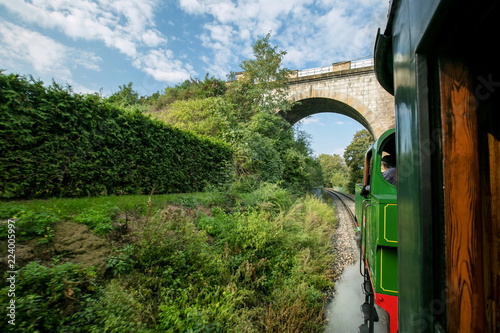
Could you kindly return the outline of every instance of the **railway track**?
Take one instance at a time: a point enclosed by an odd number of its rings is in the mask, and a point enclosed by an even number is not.
[[[334,281],[338,280],[341,276],[345,268],[353,264],[358,260],[359,254],[357,243],[356,234],[357,226],[353,212],[354,208],[354,200],[347,195],[332,189],[328,188],[324,189],[325,193],[331,197],[336,210],[337,224],[335,232],[332,238],[333,249],[337,258],[333,264],[332,268]]]
[[[352,222],[354,228],[358,228],[358,224],[355,217],[354,210],[355,199],[348,195],[338,191],[336,191],[330,188],[325,188],[324,191],[331,196],[335,197],[341,204],[344,209],[350,217],[350,219]]]
[[[362,318],[359,312],[359,307],[364,297],[358,285],[363,285],[363,274],[359,272],[363,261],[360,257],[360,238],[359,227],[354,215],[355,200],[350,196],[341,192],[327,188],[323,190],[334,199],[338,224],[336,232],[332,239],[333,246],[337,257],[336,261],[332,266],[333,276],[336,286],[332,296],[334,300],[328,310],[328,319],[329,323],[324,333],[341,333],[355,331]],[[387,326],[388,319],[385,313],[379,313],[380,319],[374,326],[374,333],[388,333]]]

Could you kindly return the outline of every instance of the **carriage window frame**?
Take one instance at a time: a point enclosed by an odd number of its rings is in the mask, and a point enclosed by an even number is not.
[[[396,160],[396,151],[395,147],[396,141],[395,143],[396,136],[395,138],[395,133],[392,133],[384,140],[380,146],[380,149],[378,153],[379,157],[380,163],[378,170],[378,173],[379,171],[381,177],[385,183],[393,187],[396,187],[397,183],[397,177],[396,180],[396,184],[391,183],[383,177],[382,164],[382,158],[387,155],[392,155]],[[392,146],[387,147],[388,143],[394,145],[391,147]],[[396,164],[396,171],[397,169],[397,162]]]

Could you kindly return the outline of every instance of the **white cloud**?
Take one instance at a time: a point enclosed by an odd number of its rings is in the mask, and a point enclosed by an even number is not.
[[[180,0],[180,6],[187,12],[191,14],[203,14],[205,11],[205,6],[202,1],[198,0]]]
[[[77,42],[88,41],[101,43],[110,49],[119,51],[133,66],[156,80],[174,83],[198,74],[183,57],[192,52],[197,52],[199,59],[205,63],[207,72],[222,77],[231,71],[239,71],[236,67],[242,60],[252,57],[251,46],[256,39],[272,31],[271,43],[288,52],[284,65],[293,69],[306,69],[309,63],[315,63],[314,67],[325,65],[336,61],[347,60],[371,54],[376,28],[384,22],[386,10],[379,9],[389,5],[379,0],[294,0],[280,1],[258,0],[177,0],[176,5],[188,15],[197,16],[197,23],[202,22],[196,40],[183,34],[165,36],[157,25],[156,20],[162,19],[173,34],[177,27],[171,27],[177,20],[172,17],[157,17],[158,9],[171,8],[173,1],[147,0],[0,0],[0,5],[15,16],[17,27],[23,26],[26,32],[44,34],[61,33]],[[32,51],[16,57],[21,57],[41,70],[59,72],[59,76],[71,77],[71,66],[60,66],[52,62],[52,70],[45,58],[65,59],[62,54],[72,49],[47,37],[43,37],[28,48]],[[78,66],[94,70],[99,68],[100,58],[81,50],[78,56],[74,56]],[[173,53],[173,46],[185,41],[190,44],[189,48]],[[41,48],[42,59],[36,59],[35,47]],[[2,29],[6,35],[13,25],[3,25]],[[15,53],[12,49],[0,51],[3,55]],[[202,48],[198,48],[194,42],[200,40]],[[195,63],[198,59],[191,58],[189,63]],[[57,44],[48,48],[48,43]]]
[[[0,0],[0,3],[19,16],[26,22],[46,28],[57,29],[73,39],[100,40],[110,47],[115,47],[114,42],[121,41],[117,48],[121,51],[130,53],[129,46],[125,50],[122,46],[126,40],[137,48],[144,43],[143,36],[147,36],[146,40],[149,45],[157,46],[166,40],[154,28],[154,10],[157,2],[150,0],[143,0],[139,2],[132,0],[100,0],[96,1],[84,0],[35,0],[31,2],[21,1]]]
[[[190,78],[190,77],[195,75],[193,68],[185,64],[178,60],[175,60],[172,51],[168,50],[157,49],[153,50],[149,50],[148,52],[137,57],[133,64],[137,68],[152,76],[155,79],[159,81],[172,82],[179,82]]]
[[[248,51],[253,41],[271,31],[273,32],[273,43],[278,44],[280,49],[286,50],[285,66],[301,70],[307,62],[328,64],[336,61],[349,60],[370,55],[373,48],[373,42],[376,30],[386,20],[381,14],[381,8],[389,5],[378,0],[298,0],[280,1],[258,0],[180,0],[180,7],[189,14],[212,16],[214,21],[204,27],[206,31],[201,37],[205,45],[220,59],[224,59],[223,54],[237,54],[240,58],[249,56]],[[215,31],[232,32],[227,38],[221,38],[222,34]]]
[[[342,156],[343,156],[344,152],[345,152],[345,148],[336,148],[332,151],[331,155],[335,155],[336,154]]]
[[[20,71],[19,66],[23,63],[27,63],[31,65],[35,71],[45,76],[52,77],[74,85],[71,68],[75,64],[82,67],[96,71],[100,70],[101,58],[90,52],[77,50],[66,46],[57,42],[52,39],[37,32],[32,31],[6,21],[0,19],[0,39],[2,46],[0,49],[0,58],[4,66],[8,65],[12,71]]]
[[[43,28],[56,30],[75,40],[100,41],[109,48],[115,49],[129,58],[133,66],[160,81],[175,82],[180,78],[185,79],[193,74],[192,68],[176,59],[173,53],[164,49],[168,39],[155,28],[155,10],[159,4],[157,0],[56,0],[46,0],[18,1],[0,0],[0,4],[2,4],[19,17],[26,23]],[[54,58],[64,51],[59,44],[50,51]],[[81,59],[80,64],[90,69],[96,69],[91,61]],[[32,63],[42,62],[36,59],[34,54],[30,53],[26,55]],[[70,76],[69,71],[65,76]]]
[[[343,125],[346,123],[342,121],[336,121],[335,124],[338,125]]]
[[[311,117],[307,117],[309,118],[304,118],[299,121],[302,124],[306,125],[313,124],[321,126],[324,126],[324,124],[320,122],[321,121],[317,118]]]

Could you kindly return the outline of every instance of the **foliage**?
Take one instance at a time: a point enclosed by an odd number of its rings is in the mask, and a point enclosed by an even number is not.
[[[226,139],[234,125],[233,106],[228,104],[222,97],[210,97],[203,99],[177,100],[171,104],[169,108],[164,110],[150,113],[152,117],[156,118],[165,122],[171,124],[184,130],[188,130],[200,135],[213,137],[222,139]]]
[[[126,112],[101,101],[99,96],[75,94],[54,83],[46,89],[41,82],[14,75],[0,74],[0,149],[5,152],[1,159],[0,197],[41,197],[62,196],[71,197],[106,194],[149,193],[153,191],[165,193],[199,190],[209,183],[221,183],[225,181],[232,153],[228,146],[220,142],[198,137],[149,118],[137,112]]]
[[[363,173],[365,156],[366,152],[370,146],[374,141],[372,136],[365,128],[355,133],[352,141],[346,148],[344,153],[344,157],[346,164],[349,169],[349,180],[347,185],[349,192],[354,193],[354,187],[356,183],[362,182],[363,178]]]
[[[93,293],[96,288],[96,272],[91,268],[86,268],[70,263],[58,264],[48,267],[42,265],[36,262],[31,262],[19,270],[15,277],[15,295],[11,294],[10,286],[3,287],[0,291],[0,302],[8,305],[11,299],[15,299],[15,325],[8,324],[7,320],[1,320],[0,327],[3,332],[63,332],[68,330],[60,329],[63,327],[70,328],[72,315],[85,308],[85,297]],[[1,318],[7,318],[7,306],[1,306],[0,311]]]
[[[217,209],[213,211],[214,217],[202,217],[199,223],[201,228],[216,239],[215,245],[222,250],[233,274],[228,276],[228,283],[234,283],[237,288],[252,288],[257,294],[247,297],[246,302],[255,302],[259,299],[266,300],[258,330],[267,332],[284,331],[299,327],[308,332],[320,332],[322,328],[322,318],[321,313],[323,296],[321,291],[333,286],[328,277],[328,263],[333,260],[329,241],[334,223],[333,212],[328,206],[311,197],[307,197],[298,201],[288,209],[282,210],[276,215],[267,210],[250,210],[229,214]]]
[[[0,206],[0,220],[4,220],[0,224],[0,238],[6,238],[8,235],[8,228],[7,219],[14,220],[15,232],[16,241],[23,241],[39,237],[43,237],[42,242],[50,242],[54,232],[53,227],[56,222],[60,221],[60,217],[54,210],[43,208],[37,211],[21,206],[13,204],[4,204]]]
[[[333,260],[330,239],[335,223],[332,207],[310,196],[296,200],[295,193],[321,181],[320,164],[311,158],[307,135],[287,123],[276,111],[286,112],[293,104],[286,99],[289,70],[280,66],[285,52],[271,46],[269,34],[253,44],[254,59],[243,61],[243,77],[228,83],[206,76],[204,80],[191,79],[150,97],[140,97],[131,83],[119,87],[119,91],[104,100],[98,95],[80,95],[56,84],[46,88],[42,82],[14,75],[0,75],[0,148],[7,153],[1,157],[0,198],[53,198],[13,202],[0,210],[8,218],[29,212],[33,236],[42,236],[50,217],[69,219],[88,225],[94,232],[112,241],[116,249],[99,272],[70,263],[47,265],[32,263],[19,270],[21,294],[16,322],[21,331],[82,332],[323,332],[324,291],[332,287],[329,268]],[[118,215],[127,223],[121,238],[109,234]],[[190,192],[212,188],[207,194],[159,195],[155,193]],[[227,183],[234,151],[233,184]],[[0,300],[6,300],[5,288],[0,291]],[[151,196],[126,195],[132,193],[147,193]]]
[[[148,328],[149,320],[152,315],[151,310],[148,304],[144,302],[144,299],[139,290],[134,290],[126,286],[119,280],[111,280],[102,290],[99,298],[88,303],[88,307],[75,317],[81,320],[84,325],[88,323],[87,327],[82,327],[82,332],[100,333],[101,332],[126,332],[149,333],[155,332],[155,330]]]
[[[126,85],[119,86],[119,91],[113,94],[107,98],[107,102],[115,105],[121,107],[128,107],[137,104],[139,101],[139,93],[133,90],[133,84],[134,83],[130,82]]]
[[[230,102],[240,107],[240,111],[241,120],[247,120],[253,115],[259,112],[264,111],[272,113],[279,111],[287,112],[294,103],[287,100],[287,83],[291,73],[289,69],[281,67],[283,58],[286,54],[286,51],[279,51],[276,46],[271,46],[270,41],[271,34],[269,33],[264,37],[259,39],[254,43],[252,47],[254,58],[242,62],[241,67],[244,71],[240,77],[237,77],[236,73],[231,73],[230,78],[232,81],[228,87],[226,95]]]
[[[253,175],[261,181],[280,183],[288,187],[295,186],[303,190],[311,185],[309,169],[312,160],[307,154],[307,147],[303,141],[296,141],[294,130],[280,115],[264,112],[260,112],[251,117],[244,127],[234,132],[233,146],[234,150],[234,170],[237,177]]]
[[[347,166],[344,160],[341,156],[336,154],[332,155],[322,154],[318,156],[317,160],[321,167],[323,175],[325,182],[325,186],[330,187],[346,187],[349,175]]]
[[[270,44],[270,32],[265,37],[258,39],[253,45],[254,58],[243,61],[241,66],[244,71],[238,77],[234,72],[226,94],[226,99],[237,108],[236,116],[239,126],[234,129],[230,140],[235,150],[234,168],[236,177],[246,177],[253,174],[259,180],[267,182],[276,182],[289,187],[306,188],[311,185],[310,174],[312,161],[309,155],[311,151],[305,134],[295,129],[280,116],[276,112],[284,113],[291,109],[294,103],[287,99],[288,87],[288,80],[292,71],[282,67],[282,60],[287,52],[277,50],[277,47]]]
[[[16,291],[16,327],[19,331],[84,332],[122,332],[127,331],[148,332],[266,332],[287,331],[322,332],[323,322],[324,291],[332,286],[329,270],[332,259],[330,239],[335,223],[333,211],[330,206],[311,196],[297,199],[287,190],[270,183],[262,183],[246,193],[236,193],[230,188],[227,195],[235,196],[233,201],[222,200],[220,192],[202,196],[184,194],[173,197],[151,196],[147,198],[148,208],[140,208],[129,220],[129,237],[106,262],[106,268],[103,275],[91,269],[68,263],[43,266],[34,262],[19,269]],[[91,221],[115,212],[111,204],[113,196],[93,201],[94,205],[74,216],[74,220]],[[14,210],[36,207],[28,202],[24,207],[14,203],[4,212],[10,216]],[[47,205],[57,204],[68,214],[60,198],[43,202]],[[7,287],[0,291],[0,301],[7,300]],[[233,202],[232,206],[209,206],[220,202]],[[89,203],[88,198],[71,200]],[[72,203],[73,207],[85,205]],[[130,207],[130,202],[121,207]]]
[[[135,251],[135,245],[129,244],[121,248],[123,249],[118,250],[116,254],[110,256],[106,261],[106,269],[112,272],[112,274],[116,276],[120,276],[128,273],[134,268],[135,262],[133,258],[133,254]]]
[[[218,190],[206,192],[198,192],[186,194],[125,195],[117,196],[107,196],[76,198],[58,198],[42,199],[22,200],[5,202],[0,204],[0,219],[6,219],[16,216],[18,212],[31,210],[36,213],[51,212],[59,217],[63,220],[69,220],[87,210],[108,208],[113,213],[117,207],[127,220],[129,214],[146,214],[148,210],[155,211],[168,204],[191,205],[192,207],[203,206],[224,205],[226,202],[226,194]]]
[[[257,188],[247,193],[240,193],[238,199],[243,206],[248,207],[258,207],[264,210],[270,210],[279,212],[288,210],[292,204],[290,191],[279,186],[273,183],[261,183]]]
[[[181,83],[173,87],[166,88],[163,94],[161,94],[153,105],[152,111],[158,111],[168,109],[171,104],[176,101],[185,101],[193,99],[200,99],[223,96],[225,93],[227,88],[225,82],[217,78],[211,77],[207,74],[203,80],[192,78]]]
[[[113,218],[117,215],[118,208],[108,205],[104,205],[100,206],[95,206],[89,207],[83,210],[78,214],[73,217],[73,220],[78,223],[86,224],[91,229],[98,235],[104,235],[110,232],[113,228]]]
[[[233,168],[234,180],[244,177],[253,177],[259,181],[280,183],[284,186],[304,189],[312,185],[310,177],[311,173],[317,174],[317,167],[309,156],[311,152],[307,135],[293,127],[280,116],[276,111],[286,112],[294,104],[287,99],[288,88],[287,84],[291,71],[281,67],[283,58],[286,52],[277,50],[277,47],[270,44],[270,33],[255,42],[253,46],[254,59],[244,60],[241,66],[244,72],[237,80],[234,72],[230,83],[225,83],[206,76],[204,80],[190,79],[175,87],[167,88],[164,94],[159,97],[157,107],[152,108],[147,114],[179,128],[191,131],[197,134],[221,139],[231,145],[235,153]]]

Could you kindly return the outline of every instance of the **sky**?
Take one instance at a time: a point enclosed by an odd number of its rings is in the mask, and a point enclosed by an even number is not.
[[[372,56],[375,36],[378,28],[384,28],[390,0],[0,0],[0,68],[6,73],[30,75],[49,84],[53,81],[71,86],[76,93],[99,93],[108,96],[130,82],[140,95],[147,96],[191,78],[203,79],[207,75],[225,79],[230,72],[239,72],[241,61],[252,58],[252,43],[271,32],[270,43],[287,52],[283,64],[286,68],[299,70],[327,66],[335,62],[358,59]],[[363,127],[353,120],[339,114],[318,114],[302,121],[301,129],[310,134],[313,139],[314,155],[339,153],[352,139],[355,132]]]

